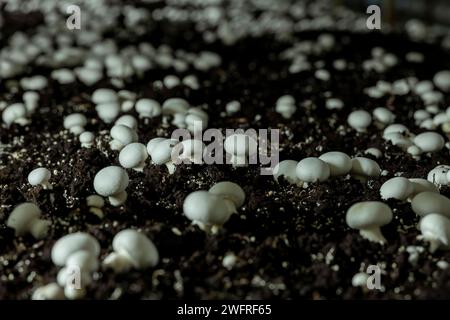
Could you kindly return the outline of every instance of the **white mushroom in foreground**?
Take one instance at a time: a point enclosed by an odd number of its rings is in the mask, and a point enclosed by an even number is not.
[[[406,178],[402,177],[394,177],[384,182],[380,189],[380,195],[383,200],[394,199],[404,201],[409,198],[414,191],[414,186],[412,182]]]
[[[159,165],[165,165],[170,173],[168,174],[173,174],[176,168],[174,163],[172,160],[172,151],[174,146],[178,144],[178,140],[162,138],[154,138],[149,141],[147,145],[147,151],[151,158],[152,163]]]
[[[33,203],[25,202],[15,207],[11,213],[6,223],[7,226],[14,229],[16,236],[22,236],[29,233],[36,239],[42,239],[48,234],[48,230],[51,223],[49,220],[40,219],[41,215],[41,211],[38,206]]]
[[[319,159],[327,163],[330,169],[330,176],[340,176],[345,175],[349,173],[352,167],[352,162],[350,157],[346,154],[342,152],[336,151],[333,151],[322,154]]]
[[[207,191],[196,191],[189,194],[184,201],[183,206],[183,211],[185,216],[190,219],[193,223],[198,225],[201,229],[207,232],[216,233],[219,227],[228,221],[232,213],[223,197],[213,194]]]
[[[314,157],[310,157],[303,159],[297,164],[296,171],[298,179],[304,182],[310,183],[315,182],[320,182],[324,181],[328,179],[330,175],[330,168],[328,164],[324,161]]]
[[[437,213],[450,218],[450,199],[441,194],[434,192],[426,191],[418,194],[413,198],[411,203],[412,209],[416,214],[420,216],[424,216],[433,213]]]
[[[99,118],[105,122],[106,123],[110,123],[114,121],[117,117],[119,114],[121,108],[118,102],[105,102],[107,103],[102,103],[97,105],[95,108],[97,112]]]
[[[385,225],[391,222],[393,217],[392,211],[389,206],[381,202],[375,201],[363,201],[365,202],[360,202],[353,205],[349,208],[346,214],[346,221],[348,226],[354,229],[359,229],[361,236],[373,242],[386,243],[386,240],[381,232],[380,227]]]
[[[86,148],[90,148],[94,145],[95,139],[95,137],[93,133],[88,131],[84,131],[86,132],[81,133],[79,137],[79,140],[81,144],[81,147]]]
[[[245,198],[245,193],[243,189],[237,184],[233,182],[227,181],[223,181],[218,183],[217,183],[211,187],[208,191],[213,194],[217,195],[223,198],[227,204],[229,209],[232,213],[236,213],[238,211],[235,209],[240,207],[244,204]]]
[[[358,131],[359,132],[365,132],[368,126],[372,123],[372,119],[371,114],[364,110],[357,110],[350,113],[347,119],[348,124],[354,129]]]
[[[299,161],[291,160],[284,160],[280,162],[274,167],[273,174],[274,178],[277,182],[281,176],[289,182],[289,183],[294,184],[299,183],[300,180],[297,176],[296,169],[298,162]]]
[[[440,248],[449,249],[450,247],[449,238],[450,240],[450,220],[446,217],[436,213],[431,213],[422,218],[419,224],[420,229],[424,240],[430,243],[429,249],[432,253]]]
[[[148,157],[146,146],[140,143],[136,142],[135,143],[131,143],[127,145],[120,151],[119,156],[119,161],[121,165],[125,168],[131,168],[137,171],[142,171],[145,165],[145,161]]]
[[[439,134],[435,132],[425,132],[416,136],[413,141],[414,141],[415,145],[419,147],[423,152],[436,152],[441,150],[444,146],[445,142],[443,137]]]
[[[32,186],[36,186],[40,185],[45,189],[52,189],[52,187],[50,183],[49,184],[49,180],[51,176],[51,171],[46,168],[41,167],[33,170],[29,173],[28,177],[28,181]]]
[[[100,170],[96,175],[94,179],[94,188],[96,192],[100,195],[108,198],[112,206],[120,206],[125,202],[127,198],[127,194],[125,190],[127,188],[129,181],[128,175],[124,169],[120,167],[116,166],[109,166]]]
[[[144,98],[143,99],[139,99],[136,103],[135,107],[136,111],[139,115],[139,118],[153,118],[158,116],[161,115],[161,107],[159,103],[156,100]]]
[[[112,246],[114,251],[107,256],[102,263],[105,268],[110,268],[119,273],[125,272],[133,268],[140,270],[156,266],[159,261],[159,254],[157,249],[151,240],[147,236],[142,233],[132,229],[125,229],[116,234],[113,240]]]

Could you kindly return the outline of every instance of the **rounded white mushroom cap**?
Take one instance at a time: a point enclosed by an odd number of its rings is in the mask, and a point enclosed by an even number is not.
[[[352,165],[351,158],[346,154],[342,152],[336,151],[333,151],[322,154],[319,159],[327,163],[330,169],[330,176],[336,176],[345,175],[351,171]]]
[[[46,222],[42,226],[42,230],[36,234],[32,234],[38,239],[44,237],[47,232],[48,227],[50,223],[43,220],[38,220],[41,215],[41,210],[35,203],[26,202],[16,206],[11,213],[6,223],[7,226],[14,229],[16,236],[21,236],[31,231],[32,225],[39,221]]]
[[[29,173],[28,177],[28,181],[32,186],[36,186],[42,184],[46,185],[51,176],[51,171],[46,168],[41,167],[33,170]]]
[[[357,175],[365,177],[378,177],[381,173],[381,169],[378,164],[378,163],[373,160],[363,157],[356,157],[352,159],[352,166],[351,173]]]
[[[419,178],[411,178],[408,180],[412,183],[413,187],[413,193],[409,196],[412,197],[422,192],[428,191],[433,192],[439,193],[439,189],[432,183],[425,179]]]
[[[83,114],[79,113],[72,113],[64,118],[64,128],[70,131],[75,134],[79,134],[83,132],[84,131],[83,129],[86,124],[87,124],[87,120],[85,116]]]
[[[98,257],[100,250],[100,246],[98,242],[94,237],[87,233],[81,232],[78,232],[70,234],[64,236],[55,242],[51,252],[51,258],[54,264],[58,266],[65,266],[70,256],[76,252],[81,251],[86,251],[90,253],[93,257]]]
[[[166,100],[165,101],[162,106],[162,111],[163,115],[172,115],[178,113],[186,113],[190,107],[188,102],[185,100],[181,98],[170,98]]]
[[[125,168],[136,168],[141,167],[143,163],[148,157],[146,146],[140,143],[136,142],[135,143],[131,143],[127,145],[120,151],[119,156],[119,161],[121,165]]]
[[[437,213],[445,216],[450,218],[450,199],[440,194],[435,192],[426,191],[418,194],[412,199],[411,205],[414,212],[420,216],[424,216],[431,213]]]
[[[347,119],[348,124],[353,128],[358,131],[365,131],[367,127],[371,124],[372,120],[370,113],[364,110],[357,110],[350,113]]]
[[[444,146],[445,142],[443,137],[439,134],[435,132],[425,132],[418,135],[414,138],[414,143],[424,152],[436,152],[441,150]]]
[[[381,158],[383,154],[382,153],[378,148],[371,147],[371,148],[366,149],[364,153],[367,154],[369,154],[373,156],[378,159],[379,158]]]
[[[448,250],[450,243],[449,244],[450,232],[450,220],[446,217],[436,213],[430,213],[421,219],[419,223],[419,227],[423,236],[425,240],[430,242],[430,251],[433,252],[440,247],[444,247]]]
[[[95,109],[96,109],[98,116],[106,123],[110,123],[114,121],[118,115],[120,111],[120,105],[116,102],[108,102],[106,103],[102,103],[97,105]]]
[[[89,147],[93,145],[95,138],[94,134],[92,132],[86,131],[82,133],[81,133],[79,137],[80,142],[83,147]]]
[[[117,141],[123,146],[127,145],[133,142],[136,142],[138,139],[136,132],[127,126],[123,125],[114,125],[111,129],[110,134],[113,139]]]
[[[445,185],[449,183],[448,176],[447,178],[448,173],[450,170],[450,166],[446,165],[438,165],[429,172],[427,176],[427,180],[434,184],[439,185]]]
[[[143,118],[146,117],[151,118],[159,116],[161,113],[161,107],[159,103],[156,100],[144,98],[143,99],[139,99],[136,103],[135,108],[139,115],[139,117]]]
[[[135,131],[137,129],[138,123],[135,117],[131,115],[122,115],[122,116],[118,118],[115,122],[115,125],[122,125],[126,126]]]
[[[379,107],[373,110],[373,115],[375,119],[376,120],[381,123],[384,124],[389,124],[393,123],[395,119],[395,115],[388,109],[383,107]]]
[[[450,90],[450,70],[442,70],[435,74],[433,80],[436,86],[440,89],[445,92],[449,92]]]
[[[79,267],[82,272],[93,272],[97,270],[99,266],[98,257],[91,252],[86,250],[80,250],[75,252],[68,257],[65,265],[68,267],[72,267],[74,266]]]
[[[236,133],[238,134],[233,134],[227,137],[224,142],[224,147],[226,152],[232,155],[241,157],[243,156],[256,154],[257,150],[257,141],[249,135]]]
[[[206,224],[221,225],[228,221],[231,213],[225,201],[219,196],[206,191],[196,191],[189,194],[184,201],[183,206],[183,211],[186,217],[195,222],[198,222]]]
[[[404,201],[414,192],[414,185],[407,178],[401,177],[394,177],[384,182],[380,189],[381,198],[385,200],[390,199],[396,199]]]
[[[167,140],[166,138],[158,137],[151,139],[147,144],[147,151],[150,156],[154,151],[155,150],[157,145],[161,142]]]
[[[383,132],[383,136],[385,136],[392,133],[396,133],[407,134],[409,133],[409,129],[405,126],[402,124],[391,124],[385,128]]]
[[[64,299],[64,293],[62,288],[56,283],[50,283],[46,285],[45,286],[39,287],[33,292],[31,300],[60,300]]]
[[[188,111],[184,120],[189,131],[193,132],[203,130],[207,127],[209,118],[208,114],[203,110],[200,108],[190,108]]]
[[[301,181],[308,182],[313,182],[324,181],[328,179],[330,175],[330,168],[326,162],[319,159],[315,157],[309,157],[301,160],[297,165],[296,170],[297,176]]]
[[[273,173],[274,177],[277,181],[280,176],[283,176],[289,183],[294,184],[299,182],[299,178],[297,176],[296,169],[298,162],[299,161],[291,160],[284,160],[280,162],[274,167]]]
[[[227,181],[223,181],[218,183],[217,183],[211,187],[208,191],[213,194],[223,197],[224,199],[232,201],[236,207],[240,207],[244,204],[245,198],[245,193],[243,189],[237,184],[233,182]]]
[[[9,126],[11,124],[19,120],[19,119],[23,119],[27,116],[27,111],[25,105],[21,103],[14,103],[3,110],[2,115],[2,119],[5,124]]]
[[[92,101],[96,104],[115,102],[118,100],[118,96],[116,92],[114,90],[105,88],[99,88],[94,91],[92,95]]]
[[[281,104],[287,105],[291,105],[295,104],[295,100],[293,96],[291,95],[284,95],[280,97],[279,97],[276,102],[277,106],[278,104],[282,105]]]
[[[158,165],[161,165],[171,161],[173,147],[179,142],[173,139],[157,138],[153,138],[155,139],[150,140],[147,146],[147,150],[151,158],[152,162]]]
[[[143,269],[156,266],[159,261],[159,254],[157,249],[151,240],[147,236],[142,233],[132,229],[125,229],[116,234],[113,240],[112,246],[114,251],[117,253],[125,255],[136,269]]]
[[[119,193],[124,191],[127,187],[129,182],[129,178],[127,172],[123,168],[116,166],[109,166],[100,170],[96,175],[94,179],[94,188],[97,193],[103,196],[112,196]]]

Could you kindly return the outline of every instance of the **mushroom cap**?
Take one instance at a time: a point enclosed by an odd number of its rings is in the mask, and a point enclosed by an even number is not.
[[[125,254],[129,258],[136,269],[142,269],[156,266],[159,261],[159,254],[157,249],[151,240],[147,236],[142,233],[132,229],[125,229],[116,234],[113,240],[112,247],[115,252]]]
[[[243,156],[248,155],[246,154],[252,155],[257,152],[258,144],[254,138],[246,134],[236,133],[227,137],[224,142],[224,147],[226,152],[232,155]]]
[[[128,115],[123,115],[120,117],[115,121],[115,125],[123,125],[128,127],[133,130],[136,130],[138,123],[135,117],[127,114]]]
[[[368,112],[364,110],[357,110],[350,113],[347,119],[348,124],[353,128],[359,130],[365,129],[366,128],[370,125],[372,121],[372,117],[369,112]]]
[[[86,132],[81,133],[79,137],[79,139],[81,143],[92,143],[94,141],[95,137],[93,133],[88,131],[84,131]]]
[[[274,177],[277,181],[280,176],[284,176],[284,177],[289,183],[293,184],[298,182],[299,180],[296,173],[296,169],[298,162],[299,161],[291,160],[284,160],[280,162],[274,167],[273,173]]]
[[[93,206],[91,207],[101,208],[104,206],[105,202],[104,198],[98,195],[91,195],[87,197],[86,198],[86,202],[87,206]]]
[[[95,108],[98,114],[98,115],[104,122],[109,123],[113,121],[118,115],[120,111],[120,107],[118,103],[116,102],[106,102],[108,103],[104,103],[98,104]]]
[[[382,153],[378,148],[371,147],[371,148],[366,149],[364,153],[367,154],[369,154],[373,156],[378,159],[379,158],[381,158],[383,154]]]
[[[147,151],[151,151],[149,153],[151,157],[152,162],[158,165],[165,164],[171,160],[172,152],[173,147],[179,142],[173,139],[168,139],[158,140],[161,138],[155,138],[150,141],[147,146]]]
[[[290,105],[295,104],[295,100],[293,96],[291,95],[284,95],[280,97],[279,97],[276,102],[277,106],[279,104],[286,105]]]
[[[151,139],[147,144],[147,151],[150,156],[151,156],[154,151],[155,150],[157,145],[161,142],[168,139],[160,137],[159,137],[158,137]]]
[[[436,185],[445,185],[449,183],[448,177],[448,173],[450,170],[450,166],[446,165],[438,165],[429,172],[427,176],[427,180],[432,183]]]
[[[170,98],[166,100],[165,101],[162,106],[162,111],[163,115],[172,115],[178,113],[186,113],[190,107],[188,102],[184,99],[180,98]]]
[[[413,211],[420,216],[424,216],[433,213],[437,213],[445,216],[450,218],[450,199],[440,194],[435,192],[426,191],[418,194],[412,199],[411,204]]]
[[[28,182],[33,186],[35,186],[43,183],[49,180],[51,176],[51,172],[46,168],[42,167],[40,167],[31,171],[28,176]]]
[[[99,88],[94,91],[92,95],[92,101],[96,104],[100,104],[104,103],[115,102],[118,100],[118,96],[116,92],[114,90],[105,88]]]
[[[384,124],[390,124],[394,121],[395,117],[395,116],[389,109],[382,107],[378,107],[373,110],[373,115],[376,120]]]
[[[9,106],[5,109],[3,110],[2,114],[2,118],[4,122],[8,125],[12,123],[17,119],[26,117],[27,111],[25,105],[22,103],[14,103]]]
[[[404,201],[414,192],[414,185],[407,178],[401,177],[395,177],[390,179],[383,183],[383,184],[380,188],[380,192],[381,198],[385,200],[390,199],[396,199]]]
[[[432,183],[425,179],[419,178],[412,178],[408,180],[412,183],[413,187],[413,193],[409,196],[411,197],[423,192],[427,191],[439,193],[439,189]]]
[[[383,139],[384,139],[390,142],[394,145],[399,147],[405,149],[413,145],[413,142],[407,137],[402,133],[397,132],[394,132],[383,135]]]
[[[110,136],[115,140],[119,140],[122,144],[126,145],[137,141],[138,138],[136,132],[127,126],[118,124],[120,125],[115,125],[111,128],[110,132]]]
[[[66,235],[56,241],[51,251],[51,258],[54,264],[58,266],[65,266],[67,261],[70,256],[76,252],[81,251],[86,251],[90,253],[93,257],[98,257],[100,250],[100,246],[98,242],[94,237],[87,233],[81,232],[78,232]]]
[[[224,200],[219,196],[206,191],[196,191],[189,194],[184,201],[183,206],[184,213],[190,220],[207,224],[223,225],[229,218],[231,213]]]
[[[97,270],[98,270],[99,265],[97,256],[92,254],[90,251],[84,250],[79,250],[70,255],[67,259],[66,264],[67,267],[74,266],[76,266],[80,268],[80,270],[88,272],[93,272]]]
[[[26,202],[16,206],[10,214],[6,224],[9,227],[14,229],[16,236],[20,236],[24,234],[28,231],[28,227],[31,221],[38,219],[41,215],[41,210],[35,203]]]
[[[328,179],[330,175],[330,168],[326,162],[318,158],[314,157],[309,157],[304,159],[303,159],[297,164],[296,171],[297,176],[301,181],[308,182],[313,182],[324,181]]]
[[[440,89],[446,92],[449,92],[450,90],[450,70],[444,70],[437,72],[433,78],[433,80],[436,86]]]
[[[333,151],[322,154],[319,159],[327,163],[330,169],[330,176],[336,176],[345,175],[350,172],[352,166],[352,162],[350,157],[346,154],[342,152],[336,151]]]
[[[218,183],[217,183],[211,187],[211,188],[207,191],[211,193],[232,201],[236,207],[240,207],[244,204],[245,200],[245,193],[243,189],[237,184],[233,182],[227,181],[223,181]]]
[[[381,173],[381,169],[378,164],[378,163],[373,160],[363,157],[356,157],[352,159],[352,166],[351,173],[362,176],[374,177],[378,177]]]
[[[450,245],[449,241],[450,235],[450,220],[446,217],[436,213],[430,213],[421,219],[419,223],[419,227],[424,238],[428,240],[432,239],[436,239],[446,246]]]
[[[72,113],[64,118],[64,127],[65,129],[69,129],[76,126],[84,127],[87,123],[87,119],[86,118],[83,114],[79,113]]]
[[[159,103],[156,100],[144,98],[143,99],[139,99],[136,103],[135,108],[137,112],[138,112],[140,116],[156,117],[161,114],[161,107]]]
[[[414,138],[414,143],[424,152],[436,152],[441,150],[444,146],[445,142],[443,137],[439,134],[435,132],[425,132],[418,135]]]
[[[402,124],[391,124],[384,129],[383,133],[383,137],[388,134],[393,133],[409,134],[409,129],[405,126]]]
[[[147,148],[142,143],[134,142],[136,143],[131,143],[127,145],[120,151],[119,156],[119,161],[121,165],[125,168],[133,168],[139,165],[148,158]]]
[[[379,227],[387,224],[391,222],[393,215],[391,208],[387,205],[381,202],[375,201],[362,201],[364,202],[359,202],[351,206],[348,210],[346,214],[346,222],[349,227],[355,229],[366,229],[374,227]]]
[[[97,193],[103,196],[111,196],[121,192],[125,190],[129,183],[129,178],[127,172],[123,168],[116,166],[109,166],[100,170],[96,175],[94,179],[94,188]]]
[[[172,155],[171,157],[173,162],[176,163],[178,159],[188,159],[195,163],[201,163],[202,161],[204,152],[206,147],[204,143],[200,140],[194,139],[188,139],[176,144],[172,150]]]

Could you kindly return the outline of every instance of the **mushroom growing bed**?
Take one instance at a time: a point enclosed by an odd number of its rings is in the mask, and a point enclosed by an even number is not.
[[[7,0],[0,10],[0,299],[425,299],[450,297],[450,173],[450,134],[450,34],[414,20],[401,30],[369,31],[354,12],[332,9],[327,1],[282,1],[273,6],[266,1],[81,1],[82,30],[68,30],[64,5],[54,1],[40,1],[43,7],[26,12],[13,7],[20,1]],[[273,175],[261,175],[262,164],[241,160],[253,152],[252,141],[238,135],[222,142],[233,163],[198,163],[192,154],[208,145],[208,141],[185,140],[181,162],[175,164],[170,155],[177,141],[170,140],[174,130],[182,128],[201,135],[207,129],[279,129],[279,163]],[[365,285],[369,265],[381,269],[381,287],[372,289]],[[72,269],[80,271],[82,286],[76,290],[65,285]]]

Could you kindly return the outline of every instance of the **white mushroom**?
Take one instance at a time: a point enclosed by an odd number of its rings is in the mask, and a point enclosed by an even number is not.
[[[296,170],[298,180],[309,183],[312,182],[320,182],[324,181],[328,179],[330,175],[330,168],[328,164],[324,161],[318,158],[313,157],[309,157],[301,160],[297,165]]]
[[[327,163],[330,169],[330,176],[338,176],[345,175],[350,172],[352,166],[352,162],[350,157],[346,154],[342,152],[336,151],[333,151],[322,154],[319,159]]]
[[[434,184],[438,186],[443,185],[447,185],[449,182],[447,175],[450,170],[450,166],[448,165],[438,165],[429,172],[427,176],[427,180]]]
[[[232,115],[240,111],[241,109],[241,105],[239,101],[232,101],[228,103],[227,103],[225,107],[225,109],[228,115]]]
[[[449,249],[450,247],[449,238],[450,240],[450,220],[446,217],[436,213],[430,213],[421,219],[419,226],[424,240],[430,242],[430,252],[434,252],[440,248]]]
[[[204,151],[206,147],[204,143],[200,140],[194,139],[187,139],[177,144],[173,147],[172,152],[171,158],[173,163],[177,165],[181,163],[181,162],[189,164],[192,163],[199,164],[203,164],[203,157]]]
[[[14,103],[9,106],[5,109],[3,110],[2,115],[2,119],[4,123],[8,126],[9,126],[14,123],[16,123],[20,125],[26,125],[29,121],[30,120],[26,119],[27,115],[27,111],[25,105],[21,103]]]
[[[137,171],[142,171],[145,165],[145,161],[148,157],[147,149],[144,145],[140,143],[136,142],[135,143],[131,143],[127,145],[120,151],[119,156],[119,161],[121,165],[125,168],[131,168]]]
[[[439,134],[435,132],[425,132],[418,135],[414,138],[414,143],[424,152],[436,152],[441,150],[444,146],[445,142],[443,137]]]
[[[86,203],[88,207],[89,205],[89,211],[99,217],[100,219],[103,218],[103,213],[102,209],[104,206],[104,202],[105,204],[103,197],[96,195],[91,195],[86,198]]]
[[[28,182],[33,186],[41,185],[44,189],[52,189],[52,187],[50,183],[49,184],[49,180],[51,176],[51,171],[46,168],[41,167],[33,170],[29,173],[28,178]]]
[[[94,103],[98,105],[99,104],[115,102],[119,101],[118,100],[118,96],[116,92],[114,90],[110,89],[103,88],[99,88],[94,91],[91,98]]]
[[[28,114],[32,114],[38,106],[39,96],[40,95],[36,92],[32,91],[28,91],[24,93],[22,97]]]
[[[137,136],[136,132],[127,126],[118,124],[120,125],[114,125],[111,129],[110,134],[113,140],[110,142],[110,146],[112,150],[119,150],[119,151],[125,146],[138,140],[138,136]]]
[[[63,300],[65,296],[64,297],[64,292],[62,288],[56,283],[53,282],[43,286],[37,288],[33,293],[31,299],[34,300]]]
[[[161,113],[161,107],[159,103],[156,100],[144,98],[143,99],[139,99],[136,103],[135,108],[138,113],[140,118],[153,118],[159,116]]]
[[[299,161],[291,160],[284,160],[280,162],[274,167],[273,174],[274,178],[277,182],[280,176],[283,176],[288,182],[292,184],[296,184],[300,181],[298,177],[297,176],[296,169],[298,162]]]
[[[97,193],[102,196],[109,198],[111,205],[116,206],[120,206],[125,202],[127,198],[127,194],[125,190],[127,188],[129,181],[128,175],[125,170],[120,167],[116,166],[110,166],[102,169],[97,173],[94,179],[94,188]]]
[[[120,111],[120,105],[116,102],[107,102],[99,104],[95,107],[95,108],[100,119],[104,121],[106,123],[110,123],[114,121],[117,117]]]
[[[401,177],[394,177],[384,182],[380,189],[381,198],[385,200],[390,199],[395,199],[399,200],[404,201],[409,198],[414,191],[414,185],[407,178]]]
[[[388,109],[383,107],[378,107],[373,110],[373,116],[375,121],[381,126],[383,126],[388,125],[393,123],[395,119],[395,115]]]
[[[218,183],[217,183],[211,187],[208,191],[212,194],[218,195],[224,199],[228,206],[230,211],[233,213],[237,212],[236,208],[240,207],[244,204],[245,198],[245,193],[243,189],[237,184],[229,181],[223,181]]]
[[[208,124],[209,117],[207,113],[201,109],[199,108],[190,108],[186,114],[184,120],[187,128],[190,132],[194,133],[198,131],[201,131],[207,128]]]
[[[251,162],[253,157],[255,156],[258,150],[257,142],[254,138],[249,135],[245,134],[237,133],[230,135],[225,139],[224,146],[226,152],[231,156],[230,162],[234,167],[241,166],[245,166]]]
[[[440,89],[445,92],[449,92],[450,90],[450,70],[442,70],[435,74],[433,80],[436,86]]]
[[[412,199],[411,204],[412,209],[416,214],[420,216],[424,216],[433,213],[437,213],[450,218],[450,199],[441,194],[434,192],[426,191],[418,194]]]
[[[35,238],[39,240],[43,238],[48,234],[48,230],[51,223],[49,220],[40,219],[41,215],[41,211],[38,206],[33,203],[26,202],[18,205],[14,208],[9,217],[6,223],[7,226],[14,229],[16,236],[22,236],[29,233]]]
[[[51,251],[51,258],[53,263],[57,266],[65,266],[68,260],[71,256],[73,254],[80,251],[85,251],[89,252],[91,256],[97,257],[100,253],[100,246],[98,242],[94,237],[87,233],[81,232],[78,232],[66,235],[56,241]]]
[[[125,272],[133,268],[140,270],[156,266],[159,261],[159,254],[157,249],[151,240],[142,233],[132,229],[125,229],[115,235],[112,245],[114,252],[110,254],[104,259],[103,264],[104,267],[113,269],[115,272],[120,273]]]
[[[383,155],[381,151],[377,148],[371,147],[373,148],[369,148],[364,151],[365,154],[368,154],[373,156],[378,159],[382,157]]]
[[[412,183],[413,187],[413,192],[410,196],[411,201],[413,197],[419,193],[427,191],[439,193],[439,189],[432,183],[425,179],[419,178],[411,178],[408,180]]]
[[[368,126],[371,124],[372,120],[371,114],[364,110],[357,110],[350,113],[347,119],[348,124],[354,129],[358,131],[359,132],[365,132]]]
[[[391,222],[393,215],[389,206],[381,202],[373,201],[363,201],[365,202],[360,202],[353,205],[349,208],[346,214],[346,221],[348,226],[354,229],[359,229],[361,236],[373,242],[386,243],[386,240],[381,232],[380,227]]]
[[[79,113],[72,113],[64,118],[64,128],[68,130],[72,133],[76,135],[77,135],[81,134],[84,130],[85,125],[87,124],[87,120],[85,116],[83,114]]]
[[[368,158],[362,157],[356,157],[352,159],[352,165],[351,174],[356,178],[364,182],[369,177],[376,177],[380,176],[381,172],[381,168],[379,167],[378,163]]]
[[[95,137],[93,133],[88,131],[84,131],[86,132],[81,133],[79,137],[80,143],[81,143],[81,147],[86,148],[91,148],[94,144],[95,141]]]
[[[150,156],[153,163],[159,165],[166,165],[167,168],[170,174],[174,173],[176,168],[174,163],[172,160],[172,150],[174,146],[178,144],[178,141],[173,139],[159,138],[159,137],[150,140],[147,145],[147,151]]]
[[[118,118],[115,122],[115,125],[122,125],[126,126],[135,131],[136,131],[137,127],[138,127],[138,123],[136,119],[136,118],[131,115],[122,115],[122,116]]]
[[[295,113],[297,109],[295,105],[295,99],[290,95],[284,95],[279,98],[276,103],[275,111],[283,116],[283,118],[287,119],[291,118],[294,113]]]
[[[185,117],[187,112],[189,108],[189,103],[185,100],[181,98],[169,98],[163,103],[162,107],[163,121],[167,124],[167,116],[173,116],[172,124],[180,128],[183,128],[185,123]]]

